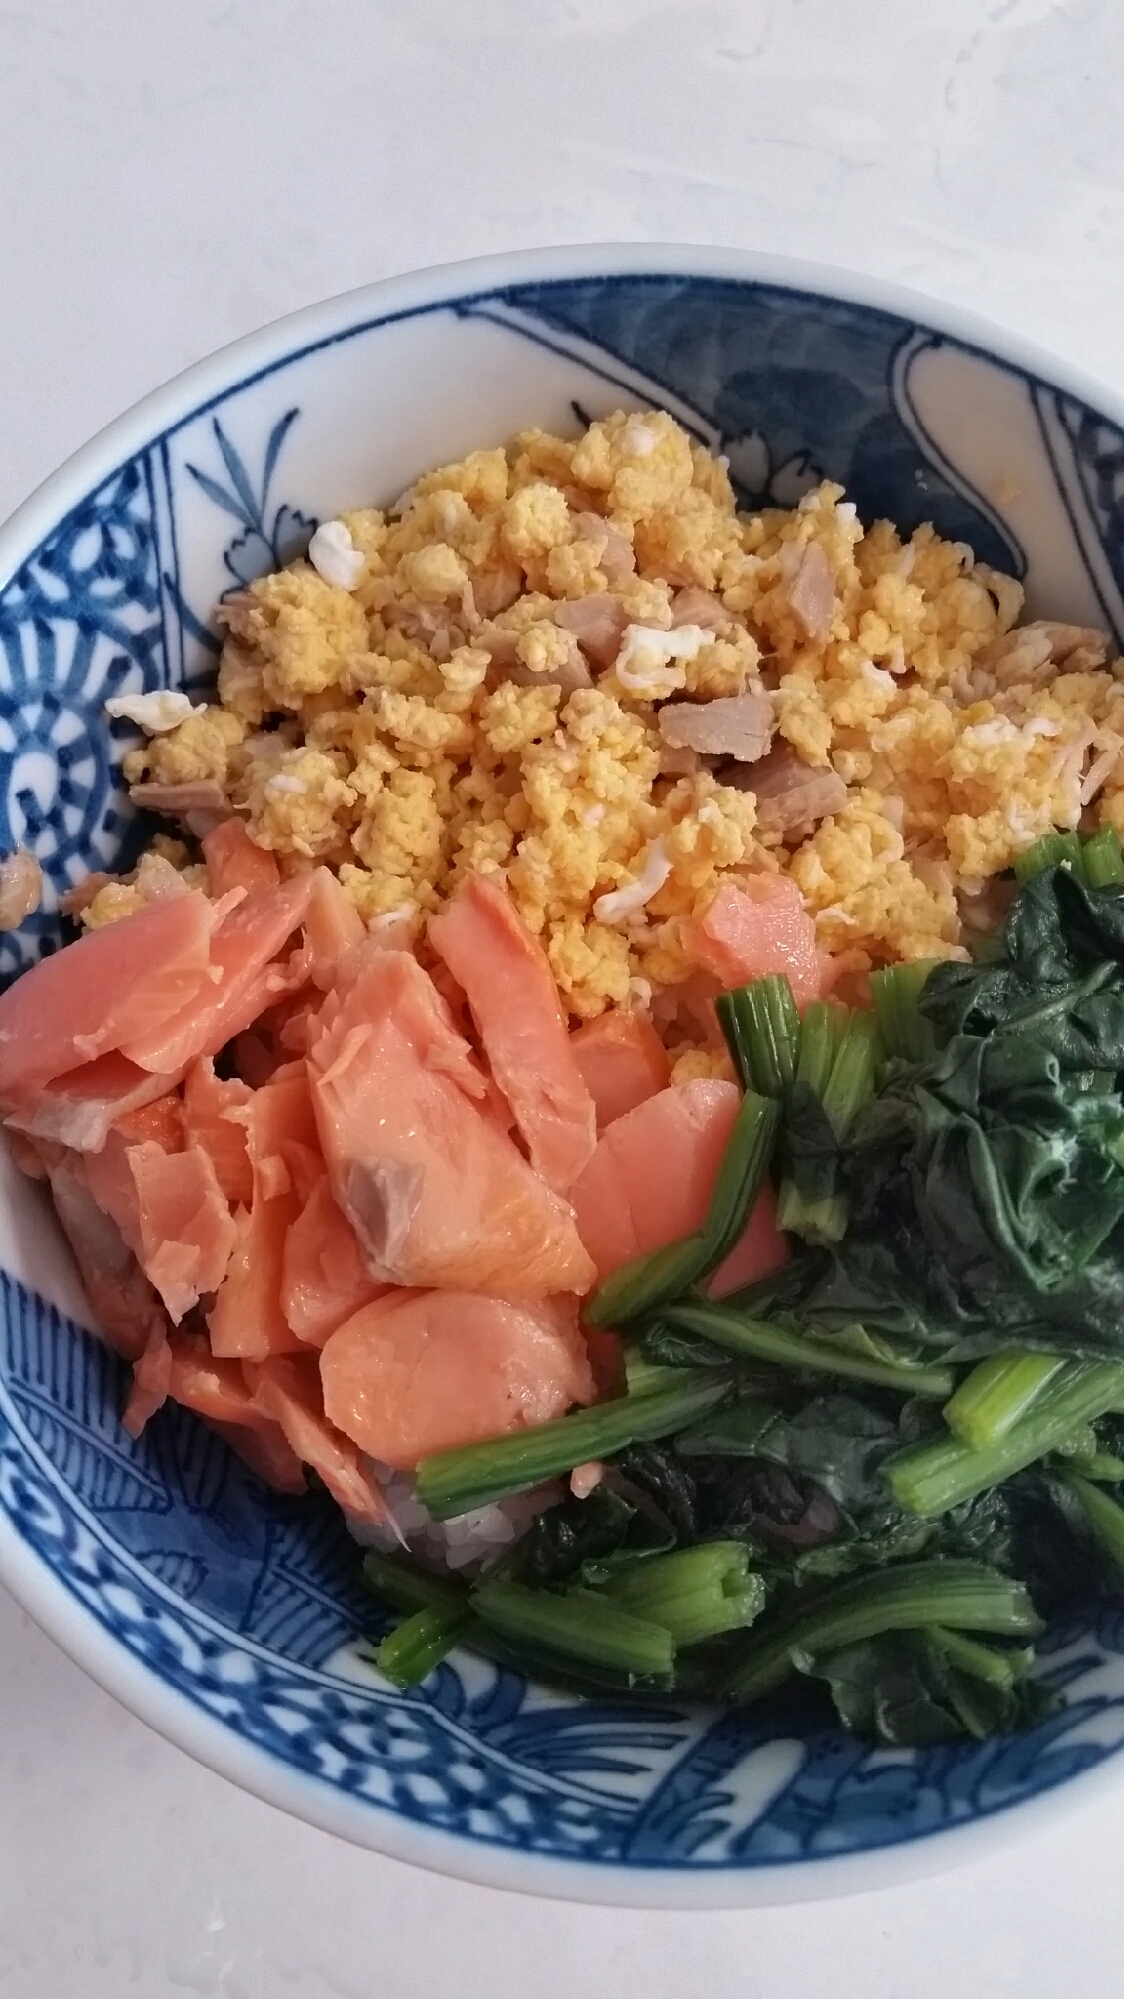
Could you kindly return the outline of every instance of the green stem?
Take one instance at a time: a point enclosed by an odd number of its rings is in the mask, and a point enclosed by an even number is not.
[[[928,1637],[939,1646],[951,1664],[1003,1692],[1009,1692],[1026,1673],[1033,1662],[1033,1651],[1029,1648],[1004,1651],[940,1626],[928,1629]]]
[[[670,1306],[662,1316],[665,1324],[691,1332],[738,1356],[792,1368],[828,1374],[898,1390],[906,1394],[941,1399],[947,1397],[955,1380],[949,1367],[881,1359],[861,1354],[802,1331],[750,1318],[724,1305],[695,1303]]]
[[[793,1079],[800,1036],[800,1020],[789,980],[783,973],[762,977],[749,984],[720,996],[714,1005],[733,1060],[745,1087],[769,1098],[782,1098]]]
[[[822,1099],[832,1072],[832,1067],[848,1023],[849,1009],[828,1001],[814,1001],[806,1008],[802,1021],[795,1080],[805,1083]]]
[[[751,1624],[764,1606],[767,1591],[760,1576],[750,1571],[748,1551],[737,1542],[712,1542],[638,1562],[611,1575],[604,1592],[622,1607],[669,1630],[678,1646],[690,1646]]]
[[[682,1370],[682,1385],[616,1399],[539,1426],[527,1428],[495,1440],[464,1446],[424,1458],[417,1468],[416,1495],[435,1518],[447,1519],[513,1493],[526,1490],[586,1462],[607,1458],[634,1442],[658,1439],[688,1426],[721,1401],[731,1386],[727,1376]]]
[[[913,1063],[925,1062],[936,1052],[936,1038],[932,1023],[920,1013],[918,1001],[930,974],[939,961],[927,959],[891,966],[869,975],[873,1007],[883,1054]]]
[[[1085,875],[1090,887],[1100,888],[1124,884],[1124,857],[1119,836],[1112,827],[1104,827],[1084,841],[1083,860]]]
[[[669,1299],[682,1295],[717,1268],[738,1242],[767,1173],[780,1121],[780,1104],[748,1091],[744,1095],[719,1168],[703,1228],[695,1234],[624,1265],[597,1288],[584,1310],[588,1323],[600,1327],[616,1327],[657,1310]],[[667,1170],[675,1171],[674,1161],[667,1162]]]
[[[936,1516],[1006,1479],[1061,1446],[1077,1430],[1119,1403],[1124,1393],[1124,1364],[1108,1361],[1070,1362],[1048,1383],[1023,1417],[988,1447],[977,1450],[952,1438],[907,1450],[887,1467],[888,1481],[901,1506],[920,1516]]]
[[[676,1646],[670,1632],[656,1623],[637,1616],[589,1590],[572,1590],[562,1597],[513,1583],[483,1582],[472,1594],[472,1607],[484,1622],[514,1642],[525,1641],[558,1653],[642,1678],[671,1678]]]
[[[362,1581],[371,1593],[407,1615],[429,1607],[451,1611],[464,1607],[467,1601],[466,1589],[450,1579],[437,1576],[423,1569],[408,1557],[368,1549],[364,1554],[361,1570]]]
[[[997,1353],[980,1362],[962,1382],[944,1409],[945,1419],[954,1436],[974,1449],[981,1449],[1003,1437],[1024,1414],[1065,1364],[1060,1356],[1034,1352]]]
[[[471,1621],[467,1602],[456,1608],[431,1606],[417,1611],[383,1639],[376,1652],[376,1665],[391,1683],[404,1689],[420,1684],[461,1638]]]
[[[682,1386],[688,1372],[684,1368],[648,1360],[639,1346],[629,1343],[625,1349],[625,1375],[628,1397],[634,1397],[648,1394],[654,1391]]]
[[[1118,1569],[1124,1570],[1124,1507],[1088,1479],[1075,1473],[1062,1473],[1065,1483],[1078,1500],[1091,1530],[1099,1543]]]
[[[1075,833],[1052,832],[1042,836],[1014,860],[1013,867],[1018,880],[1024,884],[1052,867],[1066,866],[1078,881],[1085,881],[1085,875],[1081,840]]]
[[[852,1013],[834,1060],[828,1084],[823,1093],[823,1104],[836,1135],[842,1139],[849,1133],[860,1110],[873,1093],[877,1050],[877,1025],[872,1013],[856,1009]]]
[[[854,1008],[846,1015],[827,1081],[820,1092],[823,1109],[837,1141],[845,1141],[859,1112],[874,1092],[878,1032],[873,1013]],[[839,1191],[810,1197],[794,1179],[786,1176],[779,1191],[777,1216],[780,1227],[812,1243],[827,1244],[839,1241],[845,1233],[849,1208],[847,1197]],[[822,1051],[818,1029],[811,1067],[822,1069]],[[798,1064],[797,1081],[805,1081]]]
[[[939,1559],[908,1564],[860,1576],[820,1596],[811,1604],[797,1604],[754,1632],[742,1653],[727,1690],[730,1700],[746,1703],[774,1690],[790,1675],[794,1650],[815,1654],[834,1651],[888,1631],[936,1626],[987,1631],[1000,1636],[1033,1637],[1043,1628],[1024,1586],[986,1565],[967,1561]]]
[[[1124,1460],[1114,1455],[1098,1451],[1095,1455],[1081,1466],[1081,1473],[1085,1478],[1119,1485],[1124,1480]]]

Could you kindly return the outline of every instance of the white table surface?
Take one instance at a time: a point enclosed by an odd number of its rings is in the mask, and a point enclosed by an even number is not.
[[[405,0],[0,0],[0,518],[95,429],[187,363],[283,312],[378,276],[478,252],[564,241],[645,238],[750,245],[868,269],[990,313],[1124,387],[1124,8],[1105,0]],[[699,1916],[584,1911],[449,1883],[345,1846],[246,1797],[156,1738],[92,1685],[0,1596],[0,1992],[16,1999],[369,1999],[581,1999],[627,1991],[661,1999],[1056,1999],[1119,1999],[1124,1935],[1120,1872],[1124,1787],[996,1860],[927,1884],[799,1909]]]

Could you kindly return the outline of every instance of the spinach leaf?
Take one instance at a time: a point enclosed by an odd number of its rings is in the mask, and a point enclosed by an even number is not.
[[[819,1395],[788,1416],[761,1402],[742,1396],[676,1439],[679,1454],[762,1458],[803,1477],[815,1480],[839,1506],[852,1511],[886,1496],[880,1477],[881,1464],[902,1443],[896,1422],[853,1395]]]
[[[819,1658],[800,1653],[794,1657],[798,1670],[827,1682],[839,1717],[855,1734],[895,1747],[923,1747],[968,1736],[980,1739],[990,1735],[1009,1733],[1041,1717],[1055,1702],[1050,1690],[1018,1673],[1008,1685],[994,1684],[952,1661],[935,1638],[922,1631],[890,1633]],[[985,1648],[1001,1663],[1003,1655],[998,1647]]]
[[[608,1567],[618,1560],[665,1552],[675,1545],[676,1533],[637,1506],[612,1485],[602,1481],[585,1500],[570,1498],[540,1513],[519,1543],[510,1571],[519,1580],[540,1588],[554,1588],[571,1580],[589,1566]]]
[[[807,1203],[827,1202],[839,1189],[843,1156],[843,1148],[821,1099],[808,1082],[797,1081],[792,1084],[786,1099],[778,1151],[782,1177],[791,1181]]]

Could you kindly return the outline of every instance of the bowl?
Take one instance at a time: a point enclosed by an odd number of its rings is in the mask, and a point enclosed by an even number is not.
[[[742,253],[629,246],[519,254],[379,283],[286,319],[200,364],[123,416],[42,487],[0,534],[0,851],[24,842],[40,858],[50,891],[41,913],[0,941],[0,972],[8,978],[58,942],[57,896],[91,867],[119,864],[136,840],[102,703],[121,688],[204,687],[216,663],[215,600],[300,550],[319,517],[397,495],[418,471],[534,424],[563,429],[622,405],[660,404],[726,458],[746,504],[791,504],[821,475],[841,481],[865,518],[886,514],[907,532],[923,520],[1024,580],[1030,614],[1110,627],[1124,644],[1124,403],[998,330],[866,279]],[[460,1654],[411,1694],[381,1683],[363,1647],[380,1616],[356,1586],[357,1552],[329,1502],[272,1497],[193,1417],[169,1405],[134,1444],[120,1428],[123,1367],[88,1331],[89,1313],[46,1204],[3,1158],[0,1172],[0,1577],[37,1621],[111,1693],[184,1749],[251,1790],[319,1826],[404,1859],[498,1886],[606,1902],[689,1907],[772,1901],[881,1885],[984,1849],[1109,1776],[1124,1740],[1124,1620],[1103,1606],[1048,1636],[1043,1669],[1066,1693],[1061,1711],[1019,1737],[901,1753],[759,1717],[575,1702]]]

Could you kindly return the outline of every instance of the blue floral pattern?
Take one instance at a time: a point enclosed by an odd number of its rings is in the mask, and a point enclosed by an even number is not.
[[[215,505],[241,523],[243,531],[226,545],[223,562],[239,587],[304,554],[317,522],[284,503],[277,506],[270,520],[269,491],[279,455],[288,431],[301,412],[295,407],[286,411],[273,426],[266,442],[260,483],[254,486],[241,457],[216,416],[212,426],[229,482],[226,486],[191,463],[186,467],[203,492]]]
[[[892,1845],[1003,1810],[1063,1782],[1124,1746],[1124,1620],[1107,1610],[1051,1635],[1043,1669],[1067,1695],[1059,1713],[1018,1739],[892,1755],[833,1733],[803,1731],[781,1712],[716,1717],[665,1704],[638,1711],[550,1696],[509,1672],[458,1655],[410,1695],[388,1689],[364,1660],[380,1616],[357,1588],[355,1550],[327,1499],[278,1499],[184,1411],[167,1406],[135,1442],[119,1428],[123,1370],[105,1349],[9,1275],[0,1272],[0,1502],[8,1522],[94,1623],[161,1682],[263,1759],[363,1806],[488,1845],[613,1867],[756,1868]],[[10,976],[60,939],[53,901],[89,867],[119,861],[136,839],[117,777],[120,736],[104,727],[102,703],[119,686],[205,685],[218,643],[208,618],[215,598],[301,552],[317,520],[306,494],[274,492],[307,393],[301,354],[157,438],[86,497],[0,587],[0,847],[26,843],[42,861],[53,899],[17,936],[0,938],[0,975]],[[449,301],[455,311],[563,357],[583,407],[610,407],[621,393],[664,403],[722,452],[747,504],[792,504],[821,475],[846,483],[862,514],[887,513],[908,528],[923,518],[1007,567],[1024,561],[1019,531],[975,495],[908,387],[912,356],[954,346],[886,314],[764,286],[669,277],[588,279]],[[1094,412],[1010,370],[1063,497],[1088,590],[1114,623],[1124,586],[1124,437]],[[186,583],[180,541],[199,537],[203,507],[210,544]],[[370,320],[346,337],[379,339]]]

